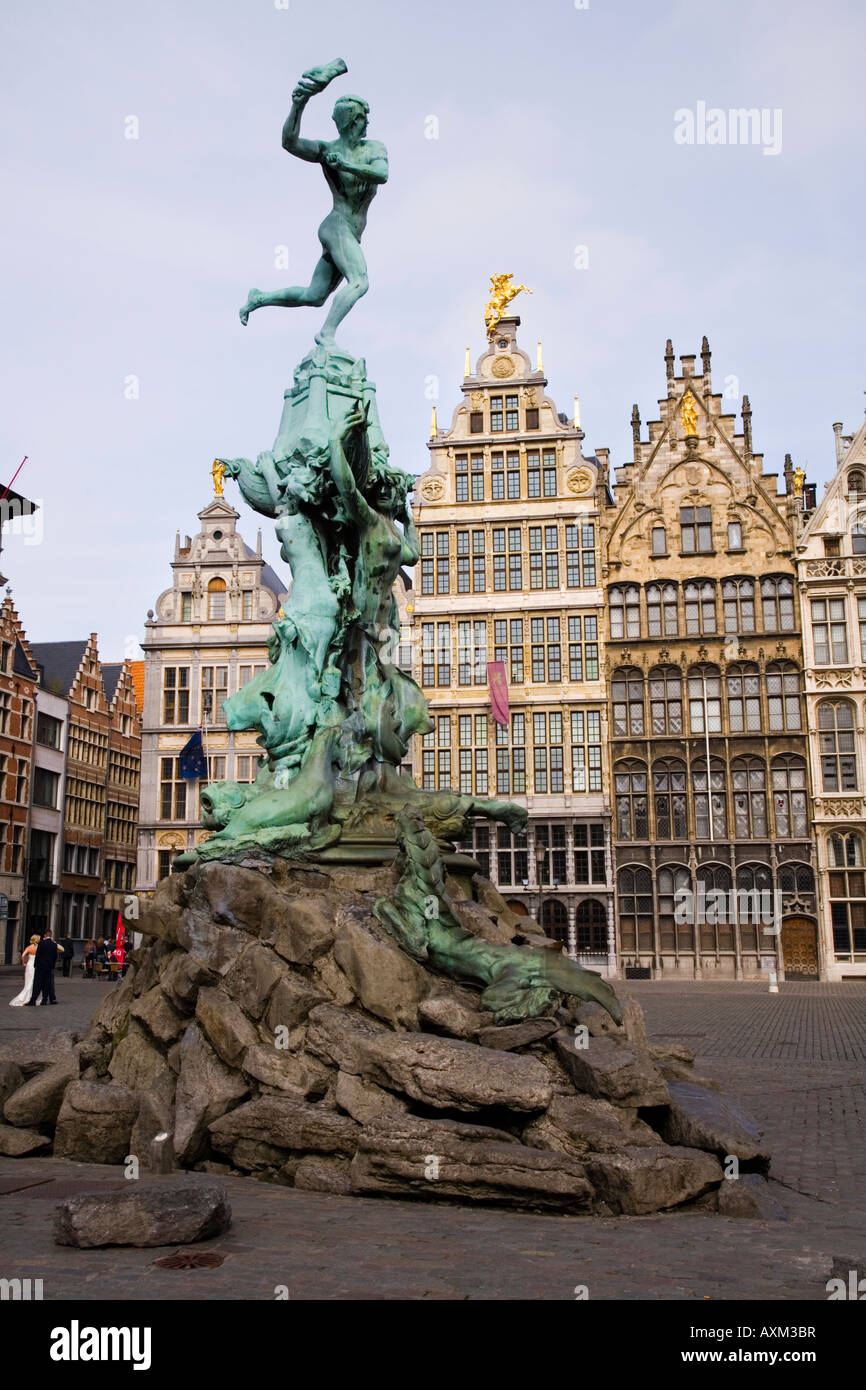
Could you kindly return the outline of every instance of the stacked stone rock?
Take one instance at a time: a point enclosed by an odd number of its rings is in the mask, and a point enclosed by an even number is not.
[[[726,1183],[721,1161],[734,1155],[743,1171],[764,1172],[769,1161],[754,1123],[707,1082],[694,1079],[687,1049],[649,1047],[640,1007],[618,986],[625,1022],[618,1028],[598,1005],[566,1001],[553,1016],[500,1027],[479,1008],[479,995],[412,961],[376,922],[371,907],[395,885],[391,868],[307,867],[256,858],[196,866],[163,882],[142,908],[141,929],[149,938],[121,985],[109,991],[83,1041],[58,1031],[0,1049],[0,1088],[6,1124],[0,1127],[0,1153],[47,1152],[68,1158],[118,1164],[133,1153],[145,1167],[156,1133],[170,1131],[179,1164],[215,1173],[237,1172],[313,1191],[491,1203],[576,1213],[646,1213],[690,1203],[758,1215],[764,1179]],[[475,877],[468,895],[449,879],[452,902],[463,926],[487,940],[556,948],[530,919],[516,917],[488,882]]]

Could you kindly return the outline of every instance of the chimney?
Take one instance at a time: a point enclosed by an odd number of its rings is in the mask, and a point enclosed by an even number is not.
[[[837,468],[841,463],[844,455],[844,451],[842,435],[843,425],[841,421],[833,422],[833,428],[835,439],[835,446],[836,464]]]

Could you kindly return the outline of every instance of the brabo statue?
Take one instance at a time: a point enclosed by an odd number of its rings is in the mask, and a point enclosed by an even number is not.
[[[389,170],[384,146],[364,140],[368,107],[359,97],[340,98],[334,111],[340,137],[331,144],[300,139],[298,131],[304,104],[347,68],[341,60],[302,75],[282,137],[285,149],[323,165],[335,206],[318,231],[324,252],[309,286],[268,294],[252,290],[241,317],[264,305],[320,304],[344,280],[314,345],[294,371],[274,446],[256,457],[216,460],[253,509],[273,519],[283,559],[292,569],[292,589],[269,638],[269,666],[224,703],[229,730],[256,730],[262,755],[254,784],[214,783],[201,791],[202,823],[215,834],[174,863],[178,869],[198,860],[235,859],[259,852],[310,862],[381,864],[397,860],[400,880],[393,894],[375,905],[378,919],[409,953],[456,977],[487,985],[483,998],[501,1022],[537,1012],[562,990],[597,999],[617,1018],[620,1008],[607,982],[551,951],[489,945],[462,928],[449,903],[442,860],[469,873],[478,866],[453,851],[468,819],[480,815],[521,830],[528,816],[518,805],[466,796],[450,790],[424,791],[401,769],[413,736],[431,728],[426,700],[413,678],[398,665],[399,622],[393,587],[402,566],[414,566],[420,553],[408,497],[415,479],[391,465],[366,364],[337,346],[333,332],[368,285],[360,241],[370,200]]]
[[[283,149],[302,159],[321,164],[333,197],[333,209],[318,229],[323,252],[308,287],[294,287],[270,293],[252,289],[239,315],[246,326],[250,312],[268,305],[291,307],[299,305],[321,306],[343,279],[346,283],[336,296],[316,342],[332,345],[337,327],[368,287],[367,268],[359,242],[366,225],[367,212],[379,185],[388,181],[387,151],[381,143],[365,139],[370,105],[360,97],[345,95],[338,99],[333,114],[339,138],[331,142],[303,139],[299,133],[302,114],[310,96],[323,90],[333,78],[347,71],[345,63],[339,59],[328,65],[305,72],[293,93],[291,110],[283,129]]]

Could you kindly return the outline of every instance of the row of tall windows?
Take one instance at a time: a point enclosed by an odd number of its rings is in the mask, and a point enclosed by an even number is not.
[[[184,725],[190,723],[191,711],[190,666],[165,666],[163,670],[163,725]],[[225,722],[223,708],[229,693],[229,665],[201,665],[200,672],[200,719],[210,724]],[[253,676],[267,669],[265,663],[249,664],[238,666],[238,689],[243,688]]]
[[[697,886],[703,885],[707,893],[723,892],[734,905],[734,914],[722,914],[726,920],[695,923],[676,921],[677,891],[695,889],[689,869],[683,865],[666,865],[656,871],[655,894],[652,871],[644,866],[628,866],[621,869],[617,877],[619,919],[621,946],[624,953],[694,953],[696,949],[713,953],[734,952],[738,940],[741,951],[753,953],[774,949],[774,941],[760,921],[755,922],[752,904],[763,901],[754,894],[772,893],[774,888],[772,869],[766,863],[751,863],[738,866],[735,879],[728,865],[714,864],[700,866],[696,875]],[[778,887],[784,908],[786,896],[800,900],[814,893],[814,874],[807,864],[793,863],[781,866],[778,872]],[[730,915],[737,917],[737,921],[728,920]]]
[[[424,790],[458,787],[462,794],[499,796],[554,793],[602,791],[601,711],[596,708],[560,711],[512,711],[509,728],[497,723],[491,747],[490,724],[487,714],[458,714],[454,726],[449,715],[434,716],[432,729],[422,737],[421,773]]]
[[[691,666],[684,677],[680,667],[664,666],[651,669],[646,679],[638,668],[619,668],[611,675],[612,737],[634,737],[718,733],[800,732],[802,725],[799,670],[793,663],[777,662],[767,665],[763,678],[756,664],[744,662],[727,667],[724,677],[715,665]]]
[[[849,663],[850,653],[846,601],[843,597],[831,597],[824,599],[817,599],[810,601],[814,659],[816,665],[836,665]],[[858,660],[866,662],[866,597],[859,597],[857,601],[857,642],[855,648],[859,653]]]
[[[455,464],[456,502],[474,502],[527,499],[557,496],[557,470],[555,450],[528,450],[523,464],[518,452],[492,453],[490,463],[490,488],[488,494],[484,455],[480,454],[456,455]]]
[[[596,583],[596,529],[594,523],[565,524],[562,532],[558,523],[526,527],[526,556],[524,552],[524,532],[521,526],[456,531],[453,557],[449,530],[425,531],[421,533],[421,593],[428,596],[436,594],[521,591],[527,583],[531,590],[560,589],[564,576],[568,588],[594,587]]]
[[[522,618],[495,618],[493,624],[493,660],[504,663],[510,683],[577,681],[598,681],[599,674],[598,620],[596,614],[563,618],[557,616]],[[486,619],[457,620],[456,629],[448,622],[424,622],[421,626],[422,686],[448,687],[452,684],[454,658],[456,654],[457,684],[461,686],[479,686],[487,683],[488,635]],[[456,635],[456,648],[451,648]]]
[[[206,602],[207,621],[225,621],[227,614],[227,588],[225,580],[218,576],[208,582]],[[194,597],[192,591],[179,591],[179,621],[184,622],[192,622],[194,615]],[[254,616],[254,591],[250,589],[241,590],[239,615],[242,620],[252,620]]]
[[[720,632],[736,634],[756,632],[792,632],[796,629],[793,579],[783,576],[770,576],[758,581],[750,577],[724,579],[719,586],[714,580],[649,583],[642,588],[637,585],[615,585],[608,590],[611,640],[652,637],[713,635]],[[720,586],[722,602],[721,623],[718,604]]]
[[[689,507],[680,508],[680,550],[682,555],[714,553],[714,548],[711,507]],[[668,551],[667,528],[663,525],[656,525],[651,528],[651,551],[654,556],[666,556]],[[727,550],[737,552],[743,550],[742,525],[737,520],[727,523]]]
[[[517,432],[520,428],[520,402],[517,394],[495,394],[489,396],[486,403],[488,429],[490,433],[509,432]],[[473,409],[470,414],[470,434],[481,434],[485,433],[485,410]],[[539,429],[539,407],[528,404],[524,410],[524,427],[527,431]]]
[[[709,776],[705,758],[694,760],[689,771],[681,759],[665,759],[653,763],[651,769],[642,760],[626,759],[616,763],[613,770],[617,838],[622,841],[710,839],[799,838],[808,837],[807,776],[805,760],[793,754],[773,758],[769,770],[761,759],[752,757],[734,758],[728,767],[722,759],[710,757]]]

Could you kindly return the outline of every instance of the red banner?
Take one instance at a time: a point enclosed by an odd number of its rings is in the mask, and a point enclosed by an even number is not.
[[[505,664],[501,662],[487,662],[488,685],[491,697],[491,711],[494,721],[501,725],[507,727],[509,723],[509,695]]]

